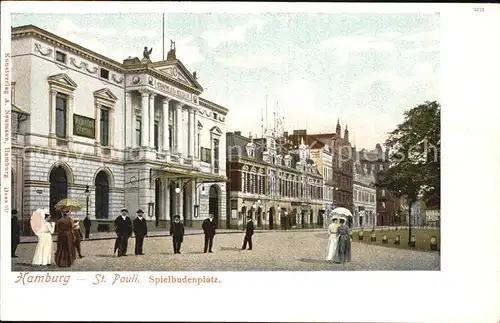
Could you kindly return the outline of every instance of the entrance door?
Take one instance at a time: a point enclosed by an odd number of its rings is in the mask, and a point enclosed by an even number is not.
[[[67,175],[64,169],[60,166],[59,166],[52,169],[49,180],[50,180],[50,213],[52,218],[58,218],[61,214],[55,210],[54,206],[62,199],[67,198],[68,184]]]
[[[274,207],[271,207],[269,210],[269,229],[272,230],[274,229],[274,215],[275,211]]]
[[[215,184],[211,186],[210,185],[209,194],[209,214],[213,214],[215,223],[217,228],[219,227],[219,195],[218,188]]]
[[[108,219],[109,213],[109,184],[107,175],[103,170],[97,174],[95,181],[95,215],[96,219]]]
[[[161,185],[161,181],[158,179],[156,179],[155,182],[155,225],[157,228],[160,224],[161,208],[160,202],[161,204],[161,192],[162,194]]]

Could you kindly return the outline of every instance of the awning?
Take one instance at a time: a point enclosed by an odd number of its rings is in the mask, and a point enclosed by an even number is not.
[[[187,171],[172,170],[167,168],[165,169],[155,169],[156,178],[162,177],[172,179],[182,180],[183,179],[190,180],[194,180],[198,183],[221,182],[228,182],[229,180],[224,176],[216,175],[198,171],[193,171],[185,170]]]
[[[12,108],[11,109],[12,112],[17,113],[23,115],[29,116],[31,114],[23,110],[16,105],[15,104],[11,104]]]

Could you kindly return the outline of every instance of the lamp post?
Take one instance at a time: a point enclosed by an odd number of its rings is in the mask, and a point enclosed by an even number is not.
[[[262,218],[262,202],[259,198],[259,201],[258,199],[255,205],[256,205],[256,208],[260,209],[260,215]],[[259,221],[258,222],[259,224]]]
[[[243,199],[242,203],[241,210],[245,209],[245,213],[242,214],[242,229],[245,230],[245,221],[247,216],[246,207],[245,201]]]
[[[89,214],[89,204],[90,192],[89,185],[87,185],[84,194],[85,192],[86,200],[86,215],[88,218]]]

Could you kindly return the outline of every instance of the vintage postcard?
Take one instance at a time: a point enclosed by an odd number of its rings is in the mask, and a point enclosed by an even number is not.
[[[169,287],[184,296],[195,292],[200,301],[217,289],[240,296],[257,281],[284,279],[278,286],[299,280],[331,280],[330,292],[335,284],[374,283],[371,274],[399,275],[398,270],[429,279],[441,274],[441,232],[450,214],[442,212],[442,170],[441,165],[443,36],[443,12],[438,8],[419,11],[341,10],[332,5],[310,12],[276,4],[268,11],[230,5],[235,11],[213,10],[207,3],[196,9],[193,4],[155,4],[159,8],[136,13],[129,4],[119,10],[114,3],[74,3],[81,11],[46,3],[45,10],[14,10],[14,4],[2,5],[2,103],[2,170],[2,267],[10,272],[1,276],[21,294],[62,286],[85,289],[92,296],[104,287],[109,295],[143,288],[164,294]],[[402,279],[393,277],[391,288],[372,295],[367,289],[360,304],[374,301],[383,293],[388,300],[404,291],[392,283]],[[294,315],[305,320],[345,319],[343,314],[324,316],[310,312]],[[259,316],[254,312],[245,319],[286,320],[277,313]],[[268,293],[298,293],[304,281]],[[203,319],[238,319],[223,312]],[[167,319],[180,320],[179,313]],[[353,270],[361,276],[346,275]],[[258,301],[266,308],[266,299]],[[419,313],[414,319],[427,317]]]

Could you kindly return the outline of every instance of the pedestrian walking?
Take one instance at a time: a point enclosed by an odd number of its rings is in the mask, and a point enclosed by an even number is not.
[[[240,249],[245,250],[246,250],[247,244],[248,242],[248,250],[252,250],[252,237],[254,233],[254,225],[252,219],[253,218],[249,216],[247,219],[246,230],[242,248]]]
[[[55,256],[55,263],[60,267],[70,267],[74,262],[76,258],[75,238],[74,237],[73,226],[74,222],[69,215],[69,208],[63,207],[61,211],[63,215],[57,220],[55,230],[58,237],[57,242],[57,246]]]
[[[148,230],[147,226],[147,222],[143,217],[144,212],[140,209],[137,212],[137,216],[135,220],[133,222],[133,229],[136,241],[135,242],[135,255],[144,255],[143,251],[143,247],[144,237],[147,236]]]
[[[13,258],[17,258],[16,253],[17,247],[20,242],[20,227],[18,221],[17,215],[18,211],[14,208],[11,212],[11,257]]]
[[[343,264],[351,261],[351,251],[350,230],[346,223],[345,219],[340,219],[340,225],[337,230],[338,240],[335,254],[334,258],[334,262]]]
[[[204,233],[204,253],[207,253],[207,249],[209,253],[213,253],[212,248],[213,244],[213,240],[216,233],[216,225],[213,219],[213,214],[209,214],[208,218],[204,220],[202,224],[202,228]]]
[[[123,209],[119,212],[122,214],[115,219],[115,231],[117,235],[117,242],[115,246],[118,250],[118,257],[126,256],[127,252],[128,242],[129,237],[132,235],[132,222],[128,214],[128,209]]]
[[[32,262],[33,265],[43,266],[47,266],[52,264],[53,258],[53,244],[52,235],[55,229],[55,223],[52,221],[50,221],[50,212],[47,210],[43,210],[43,218],[39,231],[37,232],[38,240]]]
[[[91,220],[90,220],[88,215],[84,218],[83,223],[85,230],[85,239],[89,239],[90,232],[91,228]]]
[[[77,219],[74,223],[73,228],[73,233],[75,241],[75,247],[78,254],[79,258],[83,258],[81,251],[81,241],[83,240],[83,236],[80,225],[78,220]]]
[[[173,244],[174,254],[180,254],[181,245],[183,241],[183,238],[185,233],[185,229],[183,223],[180,222],[180,218],[179,214],[174,216],[174,221],[171,225],[170,229],[170,233],[173,239]]]

